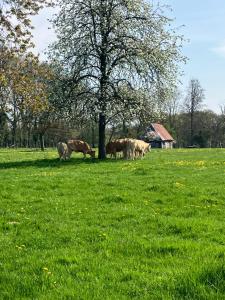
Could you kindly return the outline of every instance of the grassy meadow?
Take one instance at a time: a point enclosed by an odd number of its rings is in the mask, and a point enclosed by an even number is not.
[[[0,299],[102,299],[106,300],[143,299],[225,299],[225,149],[198,149],[154,150],[142,160],[130,161],[109,159],[102,161],[88,159],[83,160],[81,154],[73,154],[71,161],[62,162],[58,160],[56,150],[49,150],[45,152],[26,150],[8,150],[0,149]]]

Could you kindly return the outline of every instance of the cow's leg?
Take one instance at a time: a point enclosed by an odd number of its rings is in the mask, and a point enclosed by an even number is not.
[[[70,159],[72,152],[73,151],[69,148],[68,147],[67,158],[68,159]]]
[[[64,161],[65,160],[67,159],[67,150],[65,150],[62,157]]]
[[[127,149],[123,149],[123,155],[124,159],[127,159]]]

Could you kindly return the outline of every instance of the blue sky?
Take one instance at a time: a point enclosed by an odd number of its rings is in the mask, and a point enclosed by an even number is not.
[[[183,53],[189,59],[186,65],[182,66],[185,75],[181,79],[182,84],[181,89],[185,93],[188,82],[191,78],[195,78],[199,79],[201,84],[205,91],[205,107],[220,113],[220,105],[225,104],[225,0],[161,0],[160,3],[170,5],[173,10],[169,15],[175,18],[174,26],[185,25],[178,31],[188,40],[183,47]],[[34,32],[34,39],[37,46],[36,51],[41,52],[43,58],[43,52],[47,47],[55,38],[54,32],[48,29],[49,24],[47,20],[52,14],[53,10],[43,10],[40,14],[32,19],[36,28]]]
[[[176,18],[175,23],[178,25],[184,24],[185,26],[181,31],[188,40],[183,49],[184,53],[189,59],[183,69],[185,74],[182,80],[183,84],[182,88],[185,89],[190,78],[198,78],[205,91],[206,98],[205,103],[207,107],[217,112],[220,112],[220,105],[225,104],[225,0],[167,0],[167,3],[170,4],[173,9],[172,15]]]

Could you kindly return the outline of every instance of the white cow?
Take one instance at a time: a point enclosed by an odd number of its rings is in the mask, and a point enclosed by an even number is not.
[[[132,160],[139,157],[143,158],[146,153],[151,150],[151,145],[141,140],[133,139],[127,139],[127,158],[132,159]]]
[[[66,143],[60,142],[57,144],[57,148],[60,160],[65,160],[70,159],[71,152],[72,152],[68,147]]]

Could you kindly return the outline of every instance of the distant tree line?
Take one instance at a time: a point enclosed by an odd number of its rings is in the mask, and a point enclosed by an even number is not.
[[[188,88],[183,98],[180,96],[172,98],[172,107],[177,108],[168,110],[164,120],[165,124],[172,133],[177,143],[177,147],[225,147],[225,111],[224,107],[220,107],[220,113],[216,113],[210,110],[204,108],[204,91],[200,84],[199,80],[195,79],[190,80]],[[168,108],[171,106],[169,102]]]
[[[106,142],[112,139],[126,137],[140,138],[145,132],[150,123],[160,122],[167,128],[176,141],[175,147],[225,147],[225,107],[221,107],[220,113],[216,113],[210,110],[204,108],[204,93],[198,80],[192,79],[190,83],[187,94],[182,97],[180,93],[174,92],[170,99],[165,99],[161,101],[154,95],[150,95],[146,106],[139,110],[133,112],[131,117],[129,114],[124,114],[113,119],[107,124],[106,131]],[[97,147],[99,138],[98,131],[98,119],[88,113],[79,115],[77,107],[65,102],[59,103],[57,93],[68,93],[57,84],[60,84],[55,80],[49,81],[51,88],[48,87],[49,95],[49,102],[45,109],[40,111],[33,111],[20,105],[16,96],[14,102],[10,103],[9,107],[1,107],[0,114],[0,147],[27,147],[36,148],[55,147],[58,141],[65,141],[70,138],[77,138],[85,140],[94,147]],[[197,98],[197,104],[190,103],[194,99],[190,92],[190,86],[193,84],[198,85],[201,92],[201,97]],[[57,86],[58,91],[55,90]]]

